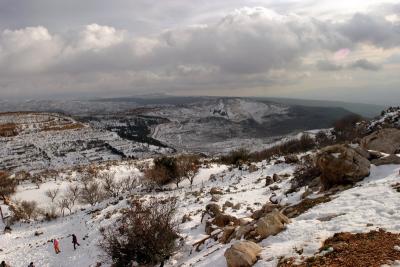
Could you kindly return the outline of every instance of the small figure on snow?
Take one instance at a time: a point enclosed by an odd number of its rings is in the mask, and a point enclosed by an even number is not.
[[[35,267],[35,266],[32,261],[28,266],[29,267]]]
[[[58,254],[61,252],[59,246],[59,241],[57,239],[53,239],[53,242],[55,253]]]
[[[80,245],[77,240],[77,238],[75,234],[72,234],[72,241],[74,248],[75,251],[76,249],[76,245],[80,246]]]
[[[0,263],[0,267],[8,267],[10,266],[6,264],[5,261],[3,261]]]

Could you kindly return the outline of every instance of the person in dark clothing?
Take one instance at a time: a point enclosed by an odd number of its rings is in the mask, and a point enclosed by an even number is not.
[[[35,267],[32,261],[28,266],[29,267]]]
[[[8,267],[10,266],[6,264],[5,261],[3,261],[0,263],[0,267]]]
[[[80,246],[80,245],[77,240],[77,238],[75,234],[72,234],[72,241],[74,248],[75,251],[76,249],[76,245]]]

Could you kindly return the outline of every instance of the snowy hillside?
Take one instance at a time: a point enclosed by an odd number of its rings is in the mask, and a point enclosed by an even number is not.
[[[216,204],[221,205],[230,201],[235,205],[240,203],[240,207],[227,207],[224,212],[239,218],[250,218],[253,211],[258,209],[273,196],[283,205],[299,203],[305,188],[297,193],[285,194],[289,187],[294,166],[286,163],[271,163],[261,162],[256,165],[258,170],[253,172],[235,169],[230,170],[225,166],[212,165],[201,169],[196,178],[194,187],[190,190],[188,184],[182,184],[183,188],[162,193],[145,194],[136,192],[146,198],[154,197],[177,196],[179,200],[177,219],[180,221],[185,214],[190,216],[191,220],[180,224],[179,229],[184,242],[180,250],[168,261],[167,266],[226,266],[224,252],[231,244],[222,244],[211,239],[205,242],[197,252],[193,244],[207,236],[201,212],[207,204],[212,203],[210,192],[212,187],[222,188],[223,194]],[[319,205],[292,219],[284,231],[261,242],[262,251],[261,257],[255,266],[276,266],[281,256],[301,258],[297,251],[303,249],[303,256],[310,256],[317,252],[323,240],[337,232],[347,231],[354,232],[366,232],[374,229],[383,228],[389,231],[400,232],[397,222],[400,218],[399,209],[399,194],[391,187],[400,179],[399,175],[400,165],[389,165],[377,167],[373,166],[370,176],[353,188],[334,195],[331,201]],[[50,222],[38,222],[12,225],[12,233],[0,234],[0,257],[13,266],[24,266],[32,260],[38,266],[93,266],[102,259],[102,253],[98,246],[100,239],[99,229],[108,225],[121,215],[117,211],[127,205],[127,198],[121,201],[108,200],[93,208],[84,205],[81,209],[76,208],[73,214]],[[20,199],[36,199],[41,207],[48,204],[43,190],[51,186],[63,186],[64,180],[55,183],[50,181],[42,185],[42,189],[34,189],[27,187],[21,187],[16,197]],[[138,174],[138,170],[133,166],[122,165],[113,167],[110,171],[116,172],[118,176]],[[263,178],[277,174],[283,177],[289,174],[289,177],[266,188]],[[49,240],[59,238],[61,245],[62,254],[56,255]],[[72,248],[71,233],[78,235],[81,245],[75,252]],[[320,194],[316,193],[308,198],[319,198]],[[36,237],[34,232],[44,232]]]
[[[0,153],[0,169],[25,170],[48,168],[57,168],[82,164],[87,164],[91,162],[99,162],[111,160],[118,160],[127,157],[145,157],[153,155],[156,153],[163,153],[168,150],[159,147],[127,140],[122,138],[116,133],[100,129],[96,129],[88,125],[76,121],[70,117],[52,113],[2,113],[0,116]]]

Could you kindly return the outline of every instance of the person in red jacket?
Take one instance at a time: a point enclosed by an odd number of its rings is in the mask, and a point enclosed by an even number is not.
[[[59,241],[57,239],[53,239],[53,242],[55,253],[58,254],[61,252],[59,246]]]

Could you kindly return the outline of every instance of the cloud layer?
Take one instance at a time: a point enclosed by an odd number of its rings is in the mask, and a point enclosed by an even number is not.
[[[127,29],[93,23],[63,32],[54,32],[43,26],[31,26],[15,29],[4,29],[0,34],[0,94],[6,97],[26,92],[25,95],[75,93],[118,93],[127,94],[151,92],[170,92],[206,94],[213,90],[218,94],[241,88],[250,88],[257,94],[278,88],[299,85],[317,75],[323,76],[329,73],[346,73],[351,76],[367,75],[372,72],[382,76],[389,64],[392,72],[399,65],[387,59],[394,58],[400,47],[400,22],[393,19],[399,6],[391,4],[378,12],[356,13],[338,21],[293,13],[282,14],[265,7],[246,7],[237,9],[206,23],[185,25],[162,30],[152,34],[134,34]],[[322,81],[315,81],[314,87],[318,87]]]

